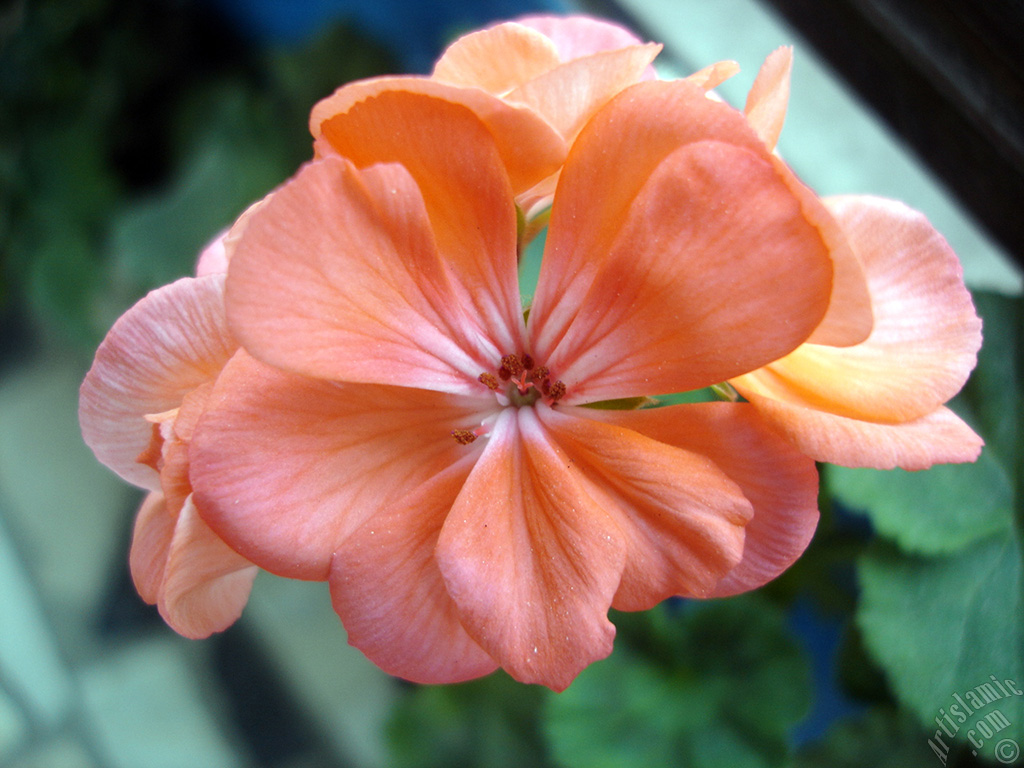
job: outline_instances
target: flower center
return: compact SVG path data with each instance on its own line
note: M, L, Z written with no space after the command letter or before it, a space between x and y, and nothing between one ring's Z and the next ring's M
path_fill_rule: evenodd
M538 366L529 354L513 354L505 354L494 372L482 372L477 380L494 393L502 406L522 407L531 406L540 400L544 400L550 405L556 404L566 393L566 385L561 380L553 379L547 366ZM469 444L488 431L482 427L474 430L466 429L453 429L451 434L459 444Z

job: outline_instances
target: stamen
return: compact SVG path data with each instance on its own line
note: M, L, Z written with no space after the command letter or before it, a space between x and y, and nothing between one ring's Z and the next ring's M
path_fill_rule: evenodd
M532 357L528 354L523 354L521 360L523 368L527 371L530 371L534 366L534 361Z
M517 376L524 371L524 364L517 355L513 354L502 356L501 361L502 365L501 370L508 370L510 377Z
M561 380L558 380L550 385L550 391L545 393L551 398L552 402L556 402L565 395L567 387Z
M464 429L454 429L450 432L452 436L459 445L466 445L472 443L477 439L477 435L472 430Z
M539 366L531 371L530 378L534 381L541 381L549 377L550 372L547 366Z
M491 390L495 391L499 389L499 383L497 377L490 373L484 372L478 377L478 381L483 384Z

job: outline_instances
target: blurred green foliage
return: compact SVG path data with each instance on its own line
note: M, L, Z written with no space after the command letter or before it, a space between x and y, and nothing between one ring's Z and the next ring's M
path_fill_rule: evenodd
M112 0L14 2L0 20L0 204L1 302L22 303L34 322L89 351L100 339L114 319L144 292L191 272L200 248L250 204L289 176L312 154L307 122L310 106L345 81L390 70L389 56L342 25L333 27L308 46L272 49L248 45L200 5Z

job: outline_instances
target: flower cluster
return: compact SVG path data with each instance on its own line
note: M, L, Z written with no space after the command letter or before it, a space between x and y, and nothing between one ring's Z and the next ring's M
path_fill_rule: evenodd
M791 51L781 48L767 59L741 112L707 93L737 69L723 61L679 81L658 81L650 65L660 49L609 23L583 18L532 17L466 35L444 52L430 77L386 77L346 85L312 108L313 158L289 180L251 208L201 256L196 274L150 293L113 325L81 389L83 436L102 462L149 493L138 514L129 562L137 588L176 631L193 638L224 629L241 614L258 568L289 578L325 581L350 641L385 671L419 682L455 682L503 668L516 679L562 689L588 664L610 653L614 634L608 609L644 610L671 596L707 598L746 592L776 577L806 549L818 521L816 461L908 470L976 459L982 441L943 404L961 388L975 362L981 329L953 252L922 216L895 202L865 196L819 200L773 151L787 107ZM517 263L527 241L548 226L539 282L527 307L520 292ZM732 397L657 407L656 396L711 388Z

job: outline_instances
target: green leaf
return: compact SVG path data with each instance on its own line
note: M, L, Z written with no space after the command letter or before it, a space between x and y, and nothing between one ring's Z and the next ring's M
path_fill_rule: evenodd
M1019 540L1007 532L945 557L925 559L905 556L890 546L878 544L858 562L863 595L857 618L869 651L885 669L897 697L930 729L957 704L956 695L968 701L979 687L1009 680L1020 690L1024 690L1024 571ZM966 738L971 728L981 729L977 722L998 710L1012 724L999 737L1013 738L1024 747L1024 695L1010 695L978 708L958 728L957 739ZM985 739L987 750L999 739Z
M978 365L963 393L963 397L977 417L981 432L987 443L985 452L996 455L1012 477L1020 477L1022 455L1021 446L1022 415L1021 408L1022 358L1020 353L1024 312L1021 299L994 294L976 293L974 297L976 306L983 321L984 344L978 355Z
M392 759L387 764L393 768L433 768L438 765L450 768L518 768L525 766L540 768L549 765L537 726L537 716L542 700L549 693L543 689L519 684L500 672L483 679L457 685L413 687L396 707L387 730Z
M825 479L834 497L849 509L866 515L881 535L894 541L906 551L921 554L939 554L953 552L992 535L1010 530L1013 520L1013 491L1007 471L987 448L975 464L939 465L923 472L887 471L829 466L824 468Z
M573 768L628 768L632 766L677 765L699 768L725 765L758 768L785 764L788 751L786 734L808 708L810 683L807 662L787 629L780 609L756 595L688 605L680 612L667 605L643 614L620 614L615 618L621 632L612 657L591 666L563 693L548 700L544 729L558 763Z
M891 708L876 708L859 716L842 720L831 727L821 741L800 750L793 768L863 768L868 765L874 768L933 768L940 764L928 743L929 733L905 713Z

